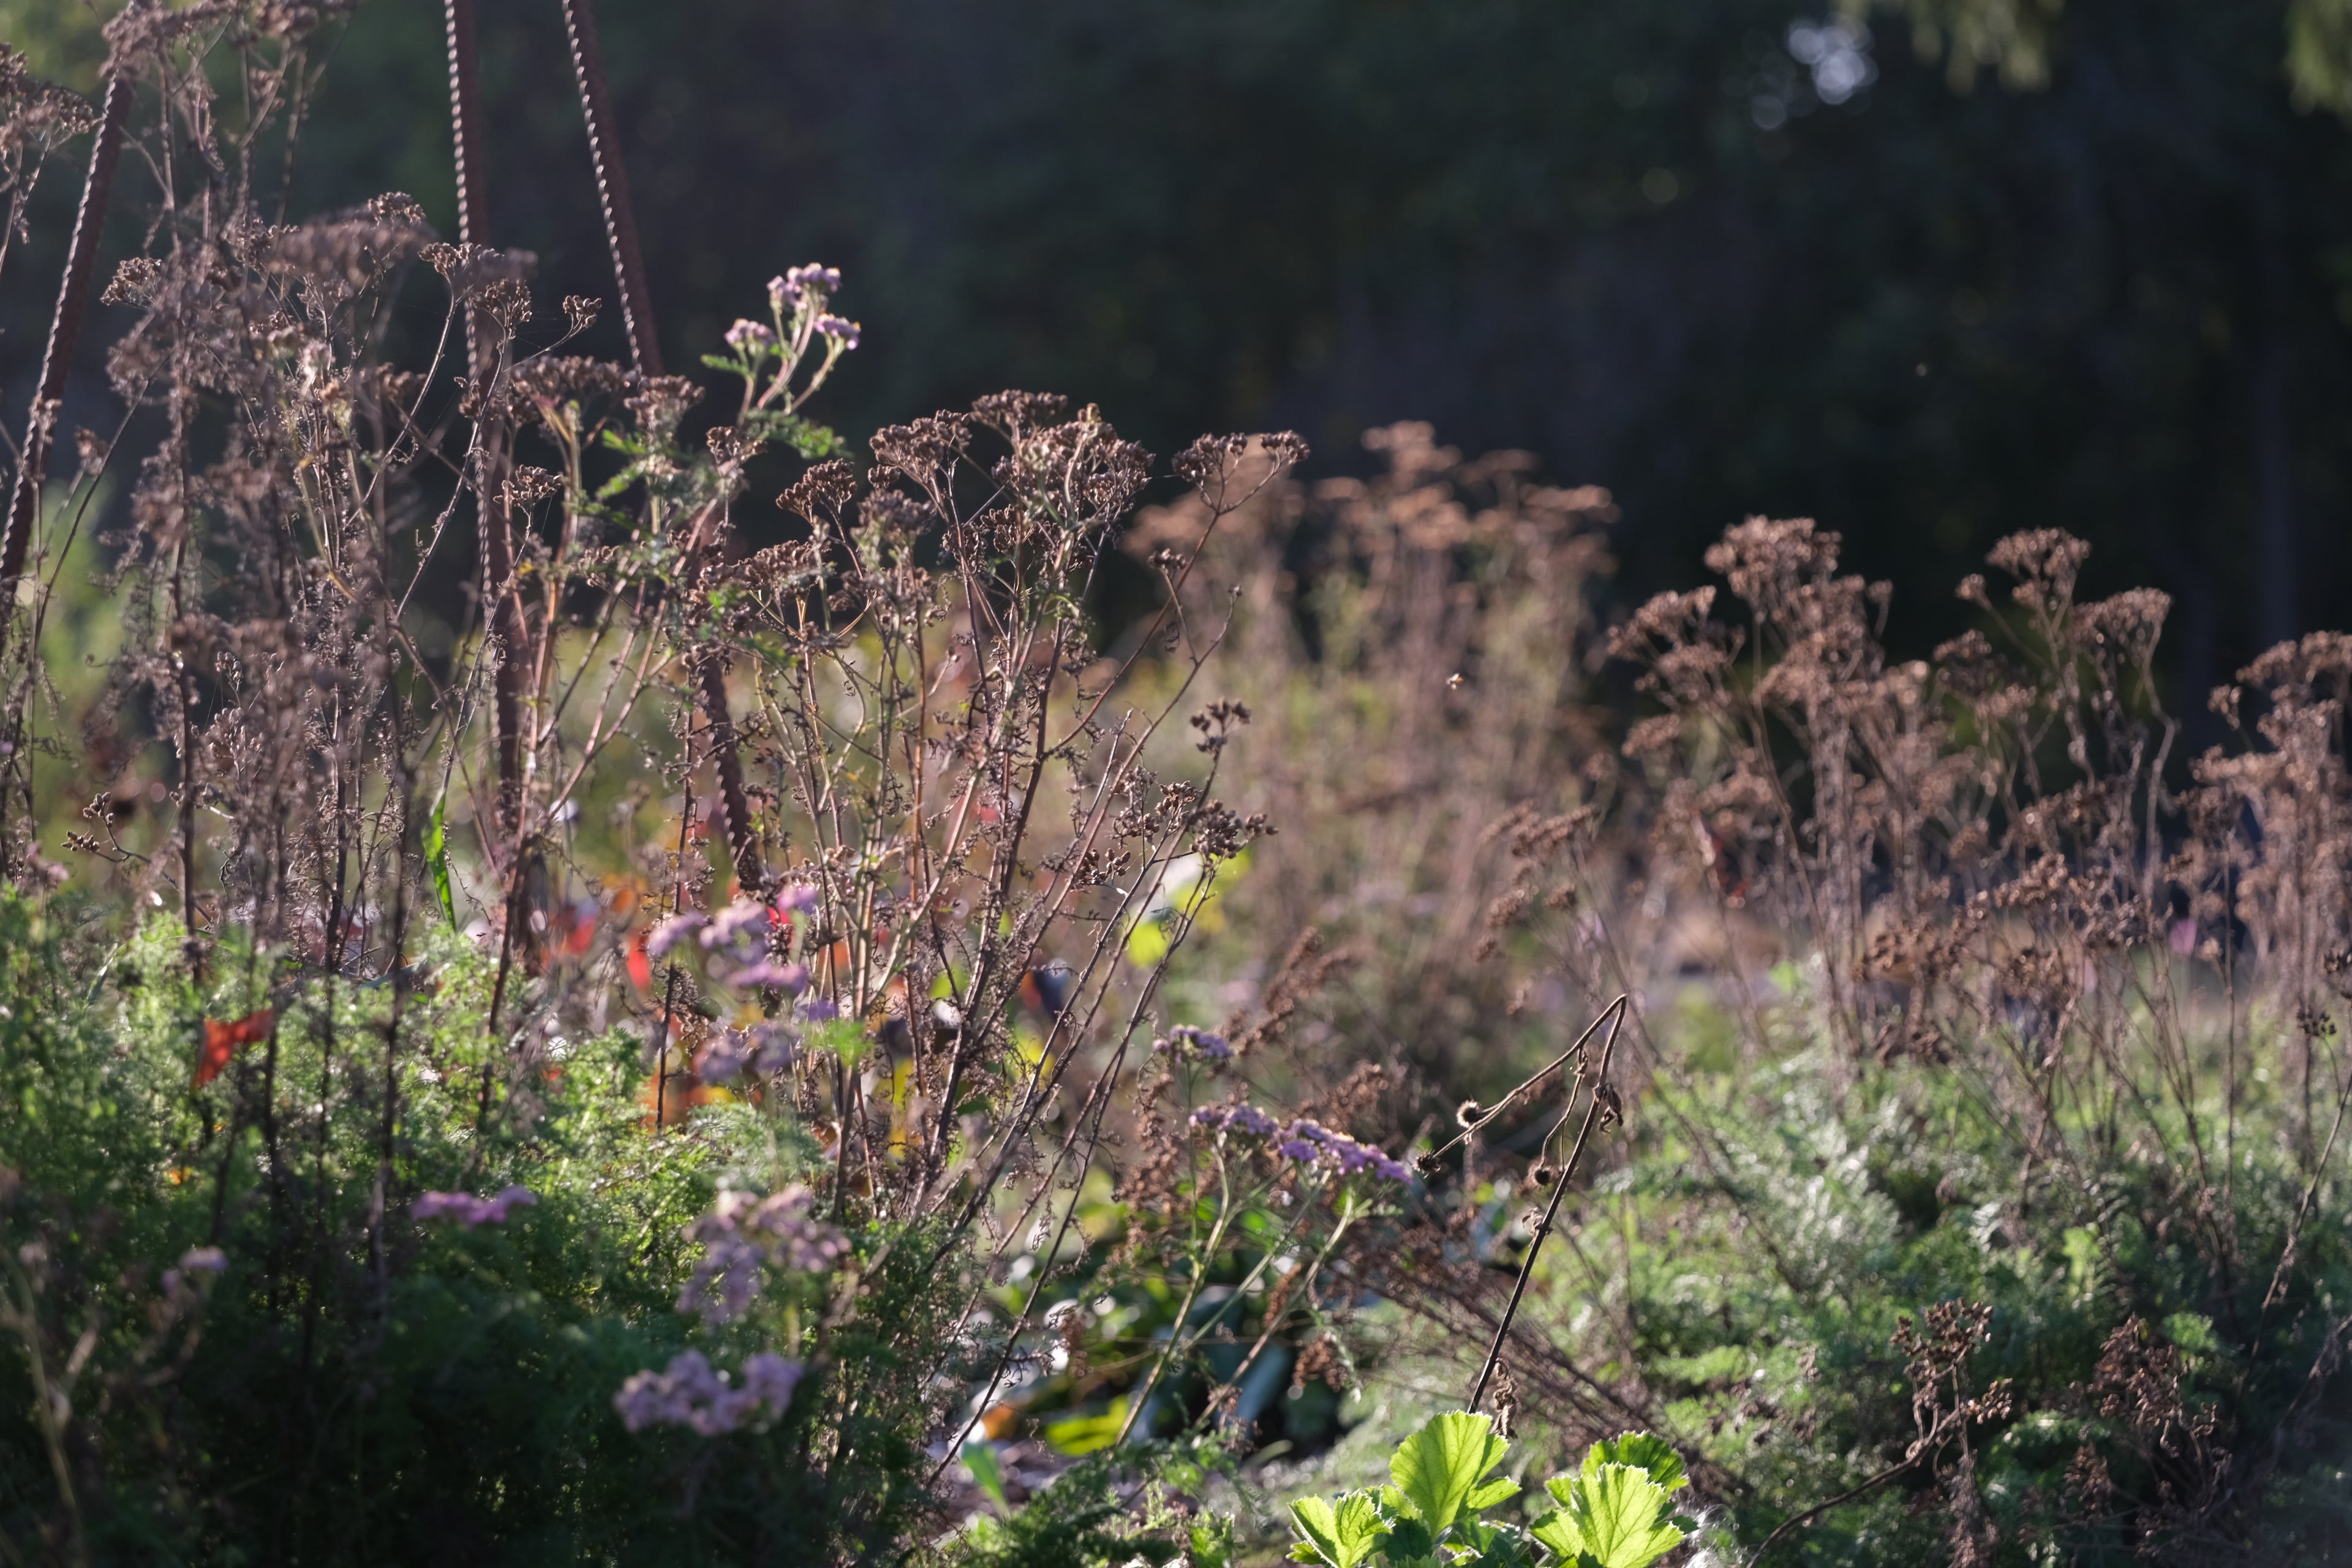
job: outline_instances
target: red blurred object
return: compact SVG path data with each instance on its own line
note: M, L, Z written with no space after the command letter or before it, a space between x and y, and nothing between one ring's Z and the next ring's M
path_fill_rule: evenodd
M641 929L631 935L625 964L631 980L638 990L645 991L650 988L652 971L650 960L646 951L646 932Z
M597 927L599 910L592 900L583 900L573 908L572 927L564 941L563 950L567 956L577 957L586 952L592 944Z
M193 1087L201 1088L220 1075L238 1049L267 1038L274 1023L274 1009L264 1008L231 1023L208 1018L204 1021L205 1039L193 1079Z

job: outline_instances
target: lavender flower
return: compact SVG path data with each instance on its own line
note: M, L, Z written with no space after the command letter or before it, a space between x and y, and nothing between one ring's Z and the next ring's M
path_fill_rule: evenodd
M740 1076L751 1060L752 1043L748 1031L730 1027L719 1032L706 1047L696 1062L696 1074L706 1083L726 1083Z
M858 346L861 327L859 323L832 315L820 315L814 324L815 331L835 340L842 350L853 350Z
M683 911L667 918L655 926L646 942L646 950L649 957L657 959L663 956L680 941L708 922L709 917L699 911Z
M700 932L698 942L707 950L750 934L755 926L764 931L769 913L765 906L754 901L739 900L709 920Z
M459 1192L427 1192L420 1195L412 1208L413 1216L421 1221L449 1218L470 1229L484 1224L503 1223L513 1207L536 1205L536 1194L521 1185L509 1185L489 1197L480 1197Z
M703 1243L704 1252L681 1292L677 1308L715 1324L737 1321L748 1311L761 1287L764 1267L792 1272L824 1273L848 1255L848 1241L841 1232L812 1217L814 1196L806 1187L796 1184L763 1198L734 1189L720 1193L711 1211L687 1227L687 1237Z
M725 333L725 341L731 346L739 349L751 348L755 350L767 348L776 343L776 334L769 326L745 319L738 319Z
M772 280L770 287L772 298L783 297L799 305L810 290L824 295L838 291L843 279L838 269L817 264L808 264L789 269L781 279Z
M1167 1037L1153 1041L1153 1048L1170 1050L1181 1059L1204 1061L1218 1064L1228 1062L1233 1058L1234 1051L1224 1037L1214 1032L1190 1026L1178 1026L1171 1028Z
M806 911L816 907L819 900L819 890L814 885L805 882L786 883L778 890L775 907L788 914Z
M789 1068L796 1058L796 1036L787 1026L763 1021L750 1031L751 1039L758 1045L752 1062L753 1070L764 1076L773 1076Z
M677 1310L699 1316L707 1324L718 1325L736 1321L745 1315L759 1292L762 1278L763 1252L751 1239L728 1230L704 1235L709 1216L688 1228L688 1234L705 1241L705 1250L678 1297Z
M805 965L796 963L780 964L772 960L764 960L734 971L726 977L725 984L739 988L773 986L797 993L806 987L810 976Z
M614 1396L614 1405L627 1429L633 1433L655 1425L684 1426L708 1437L735 1431L764 1408L780 1415L787 1408L804 1371L803 1363L764 1352L744 1362L742 1387L730 1387L726 1373L714 1371L700 1352L687 1351L673 1359L664 1373L646 1371L632 1374Z
M806 1187L795 1184L758 1203L743 1221L744 1229L770 1237L770 1260L784 1269L812 1273L827 1271L849 1252L846 1239L839 1231L811 1218L814 1196Z
M193 1304L196 1295L189 1284L189 1277L197 1275L211 1276L223 1272L228 1264L222 1248L207 1246L193 1247L184 1253L175 1267L165 1269L160 1280L165 1301L173 1309L184 1310Z
M780 1413L788 1407L805 1369L803 1363L769 1352L761 1352L749 1357L743 1364L743 1393L755 1396Z
M829 1022L839 1017L841 1013L837 1004L824 998L804 998L796 1005L800 1018L811 1023Z
M1265 1111L1245 1103L1228 1106L1202 1108L1194 1111L1191 1120L1197 1126L1256 1137L1271 1136L1278 1131L1278 1123Z
M1412 1170L1378 1149L1303 1118L1291 1123L1276 1152L1294 1161L1319 1163L1343 1177L1370 1174L1382 1180L1396 1182L1411 1181Z

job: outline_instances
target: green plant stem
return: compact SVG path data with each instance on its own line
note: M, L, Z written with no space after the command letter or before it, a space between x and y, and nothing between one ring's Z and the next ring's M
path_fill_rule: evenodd
M1238 1388L1271 1342L1282 1321L1287 1317L1287 1307L1279 1312L1269 1312L1262 1332L1234 1373L1212 1392L1202 1417L1214 1408L1217 1395L1227 1388ZM1351 1203L1342 1213L1339 1221L1316 1255L1301 1273L1298 1290L1310 1293L1313 1280L1357 1216Z
M1206 1278L1210 1262L1214 1257L1234 1212L1231 1198L1229 1180L1221 1156L1219 1163L1220 1212L1208 1238L1194 1258L1194 1267L1183 1299L1174 1317L1168 1343L1156 1359L1143 1386L1137 1392L1112 1447L1124 1445L1179 1345L1191 1311Z

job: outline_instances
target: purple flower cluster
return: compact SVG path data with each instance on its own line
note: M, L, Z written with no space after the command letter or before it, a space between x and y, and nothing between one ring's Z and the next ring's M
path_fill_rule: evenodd
M1166 1037L1153 1040L1153 1049L1171 1051L1179 1059L1222 1064L1231 1061L1234 1053L1227 1040L1217 1033L1190 1026L1178 1026L1171 1028Z
M731 1386L726 1373L714 1371L700 1352L688 1350L673 1359L665 1372L641 1371L628 1378L613 1401L626 1428L633 1433L650 1426L684 1426L707 1437L732 1432L765 1409L780 1415L788 1406L805 1369L803 1363L769 1352L755 1353L743 1363L741 1386Z
M814 329L818 333L838 341L841 350L853 350L858 346L861 329L860 323L834 315L826 314L818 316L814 323Z
M666 918L654 927L646 941L646 951L650 958L659 959L679 942L709 923L709 917L700 911L688 910Z
M822 296L838 292L843 277L838 269L816 264L809 264L790 268L786 273L770 280L767 289L774 308L782 312L787 301L795 306L800 305L807 293L813 291Z
M427 1192L420 1195L412 1208L413 1216L420 1221L452 1218L469 1229L481 1225L504 1222L512 1207L536 1205L536 1194L520 1185L509 1185L491 1196L480 1197L459 1192Z
M1379 1150L1307 1119L1295 1120L1285 1128L1267 1113L1245 1103L1197 1109L1190 1119L1195 1127L1256 1137L1278 1139L1273 1152L1292 1161L1322 1164L1344 1177L1369 1174L1384 1181L1403 1182L1412 1180L1412 1168Z
M1384 1181L1403 1182L1412 1180L1412 1168L1386 1155L1382 1151L1302 1118L1290 1125L1276 1152L1293 1160L1323 1163L1345 1176L1368 1173Z
M161 1279L161 1286L167 1303L174 1310L184 1310L193 1303L198 1292L190 1281L196 1276L216 1276L226 1269L227 1260L223 1250L216 1247L202 1246L190 1248L184 1253L175 1266L165 1270Z
M810 975L806 966L797 962L780 963L772 959L762 959L732 971L724 977L724 983L735 988L776 987L797 994L808 986Z
M1279 1125L1268 1113L1244 1103L1218 1107L1205 1107L1193 1111L1191 1120L1195 1126L1255 1137L1271 1137L1279 1131Z
M763 1198L733 1189L720 1194L712 1210L687 1228L688 1238L702 1243L705 1250L680 1295L678 1310L695 1313L712 1324L740 1320L759 1292L764 1268L807 1273L825 1273L848 1254L848 1242L841 1232L811 1217L814 1197L806 1187L797 1184Z
M819 891L814 885L805 882L792 882L784 885L777 891L776 907L788 915L805 911L814 908L819 901Z
M738 900L711 918L701 929L698 941L705 949L765 936L770 916L767 907L756 901Z
M697 1075L707 1083L730 1082L748 1070L763 1078L785 1071L795 1060L795 1036L788 1026L766 1021L746 1028L729 1027L720 1031L706 1045L696 1064Z
M769 326L745 319L738 319L725 333L725 340L731 347L764 349L776 343L776 334Z

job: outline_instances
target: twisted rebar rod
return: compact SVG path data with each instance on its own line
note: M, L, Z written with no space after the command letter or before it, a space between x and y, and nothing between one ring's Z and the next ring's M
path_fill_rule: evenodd
M41 493L69 368L88 302L89 289L133 92L129 72L109 63L101 113L44 355L40 378L30 409L4 539L0 539L0 668L5 668L7 646L15 617L16 594L39 513ZM6 822L14 779L0 773L0 824ZM14 741L26 720L25 711L11 709L5 722ZM0 829L0 876L9 871L8 834ZM34 787L28 766L23 781L28 803Z
M506 834L513 833L521 806L520 686L527 657L528 635L514 588L511 525L504 488L509 459L506 430L488 389L497 372L500 339L487 310L473 305L466 310L470 374L479 403L475 474L483 605L498 647L493 675L493 704L499 783L498 807L500 826ZM445 0L455 166L460 243L487 246L488 226L474 0Z
M646 377L663 374L663 364L601 49L590 0L562 0L603 212L621 299L624 323L636 369ZM745 790L738 744L726 690L726 656L714 648L690 660L698 697L709 725L738 881L746 892L758 896L766 884L761 858Z
M88 293L133 92L128 73L110 67L100 122L74 228L19 462L5 540L0 545L0 652L5 652L9 614L29 548L60 403L88 300Z

